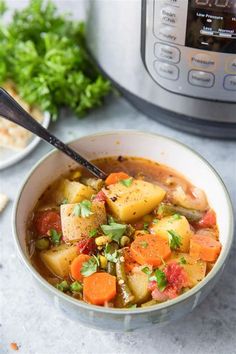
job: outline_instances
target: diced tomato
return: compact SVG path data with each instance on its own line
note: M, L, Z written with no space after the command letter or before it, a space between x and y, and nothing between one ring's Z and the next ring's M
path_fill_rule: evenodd
M183 267L176 262L171 262L165 267L164 272L166 276L167 282L168 284L173 286L176 287L177 290L181 290L181 288L187 286L188 277L186 272Z
M175 262L171 262L173 263L169 263L164 269L163 272L164 272L166 276L167 284L166 288L162 291L158 289L157 282L155 281L151 281L148 286L148 289L152 292L152 296L154 300L161 302L171 299L172 299L178 296L180 291L183 287L187 286L188 277L186 272L185 271L182 266Z
M84 238L77 243L77 247L78 253L83 254L91 255L95 252L96 248L95 240L92 238Z
M198 223L199 226L204 228L211 227L212 227L216 225L216 216L214 211L212 210L208 210L206 213Z
M95 196L94 201L105 202L106 200L106 196L103 191L99 191L97 195Z
M59 233L62 231L60 213L56 211L48 210L44 211L40 211L35 215L34 224L36 232L40 235L45 235L47 234L49 230L53 229L57 231Z

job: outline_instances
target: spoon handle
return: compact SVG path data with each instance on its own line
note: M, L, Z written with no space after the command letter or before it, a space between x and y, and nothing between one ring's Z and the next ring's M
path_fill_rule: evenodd
M81 165L88 169L91 173L97 177L102 179L106 179L107 175L103 171L80 155L53 135L39 123L17 103L3 88L0 88L0 116L1 116L21 126L49 143L67 155Z

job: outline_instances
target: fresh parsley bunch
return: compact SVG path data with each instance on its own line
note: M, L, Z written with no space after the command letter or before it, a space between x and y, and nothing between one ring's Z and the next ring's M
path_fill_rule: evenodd
M89 56L86 47L84 32L84 24L72 21L65 15L59 15L55 6L51 1L47 2L43 0L30 0L28 6L20 11L15 11L12 20L8 25L0 24L0 84L10 79L14 82L21 97L29 104L38 106L41 110L49 112L55 121L60 107L69 107L80 117L94 107L101 105L105 96L110 92L111 88L110 82L101 76L97 68ZM6 9L4 1L0 0L0 21L3 17Z

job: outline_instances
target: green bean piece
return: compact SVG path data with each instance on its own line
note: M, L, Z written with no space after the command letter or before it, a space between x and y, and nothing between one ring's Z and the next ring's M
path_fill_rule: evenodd
M39 250L43 250L48 249L49 245L49 241L48 238L43 238L36 240L35 245L35 247Z
M176 206L171 204L161 203L159 207L157 212L157 216L160 218L162 218L166 216L174 215L175 214L179 214L184 216L191 222L197 222L203 217L204 213L197 210L192 209L188 209L180 206Z
M116 267L115 263L109 261L107 265L107 269L108 273L115 276L116 274Z
M125 270L125 263L121 261L121 257L119 257L117 262L116 265L116 272L118 283L122 297L123 305L123 307L125 307L130 304L134 301L134 296L131 291L128 285Z

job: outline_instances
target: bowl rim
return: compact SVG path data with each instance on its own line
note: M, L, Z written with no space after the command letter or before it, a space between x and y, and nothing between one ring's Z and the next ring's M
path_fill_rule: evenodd
M138 130L128 129L123 130L111 130L82 136L71 141L67 144L71 145L81 139L87 138L90 139L97 136L112 135L123 135L128 134L143 135L163 139L174 143L189 151L200 159L203 163L207 165L210 170L215 176L222 187L225 195L228 207L229 231L224 250L221 257L214 266L210 273L198 284L188 291L174 299L145 308L111 308L88 304L86 302L75 299L57 289L43 278L40 274L33 266L22 250L17 233L16 220L18 205L25 186L29 181L33 173L38 167L40 165L52 155L59 152L57 149L53 149L43 156L34 165L27 174L18 192L14 203L12 215L12 231L15 245L17 252L24 264L39 283L55 296L75 306L81 307L85 310L92 310L98 313L104 313L114 315L124 315L141 314L158 311L172 307L183 302L187 299L196 294L208 283L213 279L224 265L229 256L233 241L234 229L234 216L232 203L226 187L221 177L208 161L197 152L185 144L173 138L155 133L151 133Z

